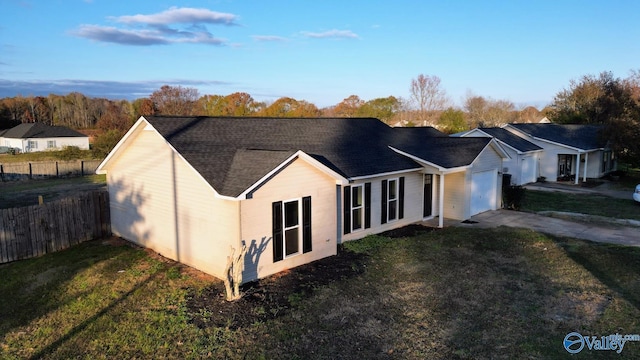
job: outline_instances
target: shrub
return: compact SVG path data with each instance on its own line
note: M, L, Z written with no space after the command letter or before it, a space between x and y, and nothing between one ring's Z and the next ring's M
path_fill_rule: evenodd
M520 209L525 196L526 189L518 185L513 186L508 186L503 189L503 200L504 208L509 209L518 210Z
M84 157L85 155L83 151L77 146L66 146L61 150L59 151L58 155L61 160L69 160L80 159Z

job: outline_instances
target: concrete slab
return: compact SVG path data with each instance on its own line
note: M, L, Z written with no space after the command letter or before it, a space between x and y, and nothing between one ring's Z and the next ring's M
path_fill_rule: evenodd
M576 222L529 213L501 209L499 210L485 212L472 217L471 220L477 223L470 223L454 222L453 226L473 227L484 228L503 226L527 228L541 232L559 236L564 236L600 242L640 247L640 228L629 226L622 226L614 225L610 226Z

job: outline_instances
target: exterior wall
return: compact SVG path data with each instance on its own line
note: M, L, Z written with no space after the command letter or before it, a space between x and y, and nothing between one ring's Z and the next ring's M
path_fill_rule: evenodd
M460 220L464 220L469 218L470 207L468 190L471 182L470 177L467 181L467 171L462 171L444 175L444 218Z
M24 148L23 143L21 139L3 138L2 139L1 143L0 141L0 146L4 146L12 148L16 148L20 150L22 152L24 152Z
M587 178L598 178L603 176L607 173L602 171L602 165L603 155L604 151L596 151L588 153L588 161L586 161L587 167ZM580 178L584 175L583 171L584 171L583 167L585 163L581 163ZM581 160L585 160L586 154L581 155Z
M154 131L142 130L141 126L136 132L132 133L127 146L108 164L107 177L110 199L112 230L115 234L140 245L151 249L166 257L176 260L220 278L224 277L224 270L231 246L238 249L240 237L239 210L239 202L218 198L211 187L181 158L172 149L159 134Z
M371 227L367 229L363 229L342 235L342 241L348 241L362 238L367 235L380 233L389 230L417 222L422 220L423 206L423 172L414 172L397 175L373 178L356 182L350 185L354 185L363 184L367 182L371 182ZM404 218L381 224L382 180L397 179L402 176L405 178L404 193ZM344 224L339 224L341 231ZM339 208L342 209L342 203ZM438 212L436 206L435 212Z
M21 152L35 152L51 150L48 146L48 141L55 141L55 149L61 149L66 146L76 146L84 150L89 150L89 142L88 137L59 137L57 138L42 138L20 139L3 138L0 144L0 146L7 146L20 149ZM37 142L37 146L34 148L29 147L29 141Z
M242 224L241 231L241 239L247 244L248 252L245 258L245 269L243 275L243 281L248 281L263 277L297 266L337 254L337 214L338 208L336 196L336 181L303 160L297 159L286 167L255 192L251 199L244 200L240 203ZM272 215L272 202L300 199L306 196L311 196L312 251L303 253L275 262L273 260Z

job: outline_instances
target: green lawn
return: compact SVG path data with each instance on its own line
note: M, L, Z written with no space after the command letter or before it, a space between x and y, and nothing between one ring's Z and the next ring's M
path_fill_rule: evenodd
M561 347L564 335L575 330L585 335L640 334L640 249L555 238L530 231L506 228L490 229L449 228L400 239L373 236L346 244L342 254L361 254L363 260L352 264L353 274L329 283L313 283L307 293L290 293L279 315L259 302L243 304L256 313L273 313L274 317L259 318L240 327L206 324L214 315L235 318L240 313L215 314L206 303L200 308L189 307L189 299L220 283L196 271L137 248L91 242L63 252L0 266L0 359L138 358L143 359L249 358L401 359L567 359L570 355ZM607 358L617 354L584 350L574 358ZM640 356L640 342L626 344L622 356ZM298 269L267 280L287 285ZM220 297L214 296L209 303L221 302ZM308 273L314 273L312 265L306 267ZM324 260L329 266L335 257Z
M630 199L620 199L599 195L576 194L557 192L526 190L525 196L521 210L530 212L549 211L570 212L601 216L620 219L631 219L640 220L640 208L639 204L632 200L630 195Z
M32 162L39 161L49 161L72 160L95 160L95 158L90 150L82 150L72 147L61 150L44 151L16 154L17 155L4 154L0 155L0 163Z
M57 178L37 180L21 181L16 181L0 183L0 209L25 206L38 204L38 196L42 196L44 201L47 202L70 195L78 191L88 191L106 186L106 175L88 175L88 176L68 178Z

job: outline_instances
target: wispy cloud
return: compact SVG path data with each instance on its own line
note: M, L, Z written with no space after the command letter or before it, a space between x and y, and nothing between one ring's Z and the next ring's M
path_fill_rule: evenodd
M349 30L340 30L334 29L329 31L321 32L309 32L305 31L301 32L302 35L311 38L345 38L356 39L360 37L353 32Z
M185 23L194 24L201 23L231 25L236 25L237 16L233 14L217 12L202 8L182 8L172 7L169 9L159 13L147 15L140 14L129 16L114 17L113 19L118 22L127 24L131 24L135 23L151 25L166 25L180 23Z
M252 37L255 41L268 42L283 42L288 41L288 39L284 37L272 35L253 35Z
M223 81L207 80L198 81L188 80L170 79L166 80L129 82L113 81L87 80L75 80L71 79L49 80L17 81L0 79L0 97L13 97L18 95L29 96L46 96L51 93L61 95L65 95L72 92L79 92L85 95L95 97L101 97L113 99L133 99L149 96L153 91L157 90L163 85L176 85L196 87L200 86L223 85L229 84Z
M186 43L216 45L226 45L226 40L215 36L209 32L206 26L208 24L232 26L236 24L237 16L233 14L216 12L206 9L172 7L168 10L158 13L146 15L142 14L113 17L108 19L124 25L122 27L86 24L81 25L69 34L96 41L136 46L165 45L177 43Z

